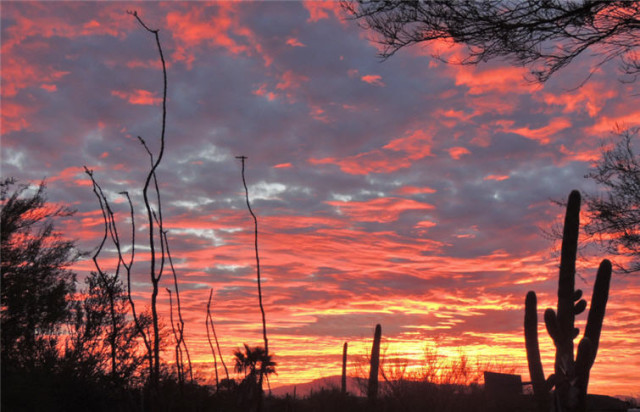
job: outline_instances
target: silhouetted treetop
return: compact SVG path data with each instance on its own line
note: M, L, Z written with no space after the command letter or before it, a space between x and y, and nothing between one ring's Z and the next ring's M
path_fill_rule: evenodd
M1 315L3 372L7 368L20 368L29 369L39 365L56 354L57 332L71 314L69 295L75 291L75 274L67 268L80 256L74 243L63 239L54 229L54 219L71 215L73 211L65 207L57 207L47 203L44 182L33 193L26 184L15 187L12 178L1 182L0 208L1 236L1 286L2 308Z
M504 58L519 65L528 66L537 81L544 82L588 49L600 58L591 71L608 61L618 58L624 73L635 77L640 71L640 58L636 50L640 42L640 1L502 0L469 0L459 1L441 0L419 1L355 1L343 0L342 5L364 28L372 30L379 35L378 40L382 47L381 56L386 59L402 48L409 45L443 39L466 45L468 54L458 64L475 64L497 58Z
M596 236L608 252L614 255L626 257L626 263L616 262L616 267L626 273L640 272L640 159L634 149L634 140L638 138L639 129L632 129L618 130L614 147L603 150L602 157L586 176L594 181L604 189L604 193L587 195L586 200L587 208L591 218L585 226L586 233L590 236Z

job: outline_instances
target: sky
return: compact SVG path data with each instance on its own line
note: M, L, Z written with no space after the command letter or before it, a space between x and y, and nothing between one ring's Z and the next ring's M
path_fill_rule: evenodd
M599 157L603 142L611 141L613 128L639 126L638 82L622 82L616 62L600 66L582 87L595 60L589 51L542 85L532 82L527 69L496 60L476 66L448 65L431 56L462 57L464 48L445 42L411 47L382 62L373 35L348 19L336 2L237 2L1 2L2 175L35 184L46 178L49 201L74 207L77 215L59 222L57 227L86 251L95 251L104 232L101 211L82 166L92 169L115 210L124 244L130 245L128 207L119 191L128 190L136 209L136 260L133 271L134 298L141 309L150 304L149 258L142 191L150 160L136 136L143 137L154 155L159 151L163 75L154 38L126 10L136 10L150 28L158 28L168 70L166 149L157 173L162 195L163 216L178 277L186 327L185 336L198 375L211 380L213 363L204 325L208 295L213 288L212 315L226 363L232 365L232 352L243 344L262 345L261 321L257 295L253 221L245 203L239 156L247 156L245 173L251 204L259 222L259 249L270 351L278 364L272 387L340 374L343 342L349 342L350 373L356 373L358 360L370 350L375 324L381 323L385 356L406 359L416 368L428 346L446 358L460 355L516 369L528 381L523 331L524 299L529 289L538 292L539 333L545 374L551 374L555 351L541 321L544 308L556 307L558 244L543 234L560 222L564 211L550 199L564 200L572 189L593 193L599 189L584 176ZM590 392L614 395L639 395L640 369L640 277L615 272L598 353L591 375ZM590 296L601 251L594 250L579 259L576 285ZM170 274L161 278L160 311L167 328ZM88 259L75 264L80 278L94 268ZM101 255L101 265L113 267L112 246ZM586 313L577 318L583 332Z

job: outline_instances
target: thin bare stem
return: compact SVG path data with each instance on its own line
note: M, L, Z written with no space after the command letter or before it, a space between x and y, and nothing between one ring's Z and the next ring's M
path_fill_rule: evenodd
M173 306L172 293L170 289L166 287L166 291L169 293L170 313L170 321L173 334L176 342L175 351L176 368L177 372L178 380L181 390L182 390L184 381L184 377L182 361L181 352L180 345L181 347L181 337L176 329L176 324L174 323L173 310Z
M210 313L210 307L212 298L213 288L211 291L207 305L205 324L208 342L213 356L214 362L214 367L216 383L216 391L219 391L219 379L217 361L217 355L212 343L209 328L209 324L211 316ZM213 325L212 321L210 325Z
M229 374L228 369L224 361L224 358L222 354L217 336L214 325L213 320L213 318L210 312L210 306L213 294L213 288L210 293L209 302L207 306L207 310L209 317L210 326L213 333L216 344L217 349L221 360L221 362L225 371L226 379L229 380Z
M172 274L173 274L174 286L176 294L176 299L179 323L177 324L178 326L180 340L179 341L183 346L187 357L189 369L189 373L191 382L193 382L193 376L191 360L189 351L186 342L184 338L184 321L182 315L181 304L178 284L177 275L172 259L169 247L166 230L163 235L166 253L169 263Z
M119 193L127 198L127 200L130 210L132 231L130 260L128 264L124 259L115 221L115 216L101 187L96 181L92 170L90 170L85 166L85 172L90 178L92 182L94 192L99 201L104 221L105 229L105 236L100 244L98 249L93 257L94 263L102 280L105 285L114 285L118 278L121 265L124 267L127 275L127 295L129 303L131 307L134 323L138 332L142 337L148 356L150 373L153 373L152 356L151 347L146 334L138 318L131 292L131 270L135 253L135 225L133 205L127 191ZM108 277L102 270L98 262L98 257L102 250L106 241L107 232L109 233L118 255L118 261L115 273L110 282ZM115 340L118 332L115 311L115 299L112 288L108 288L112 326L111 342L112 346L111 360L112 362L112 375L115 377L117 367L115 363L116 355Z
M159 384L160 366L160 336L158 322L157 301L159 280L162 272L156 272L156 253L154 222L154 218L148 194L150 184L152 179L154 179L157 196L159 196L157 183L155 180L155 173L163 157L165 145L167 89L167 77L166 64L159 38L159 31L150 29L142 20L135 11L128 13L134 16L143 28L154 35L162 65L163 77L163 89L162 120L160 140L160 148L159 153L146 178L143 190L144 203L147 211L147 216L149 227L149 242L151 255L150 260L150 276L153 288L151 298L152 321L154 340L153 344L154 372L151 378L153 388L157 390ZM158 230L161 245L161 249L164 249L162 238L162 226L160 222ZM162 250L161 257L163 263L164 261L164 250Z
M263 304L261 284L260 262L258 248L258 220L251 207L249 199L249 195L245 177L245 164L246 156L237 156L235 157L241 160L242 168L242 178L245 194L246 204L254 222L254 245L256 261L256 267L259 304L262 318L263 332L263 337L265 349L265 358L269 358L269 352L266 325L266 318ZM259 378L259 394L258 411L260 411L262 403L262 386L264 374L263 368L261 366Z

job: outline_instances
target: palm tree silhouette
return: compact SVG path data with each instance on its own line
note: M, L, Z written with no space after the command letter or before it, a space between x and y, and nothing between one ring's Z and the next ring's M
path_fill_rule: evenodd
M261 372L265 376L275 373L277 374L275 367L277 364L272 359L272 355L267 355L264 348L260 346L251 347L244 342L244 352L241 348L234 351L235 361L235 371L238 373L244 373L244 380L250 379L254 383Z

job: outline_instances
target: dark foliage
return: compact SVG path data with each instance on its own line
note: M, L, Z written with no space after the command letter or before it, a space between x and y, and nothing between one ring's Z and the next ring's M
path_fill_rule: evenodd
M638 32L640 28L640 3L633 1L605 1L527 0L523 1L507 0L469 0L463 1L432 0L428 1L342 1L343 7L360 22L361 26L378 34L377 39L382 46L381 57L387 58L405 46L442 39L465 45L467 49L467 57L456 63L473 64L497 58L504 58L520 65L528 66L537 81L544 82L587 50L600 58L593 70L605 62L618 58L624 73L634 78L640 71L640 62L635 51L640 43Z
M75 291L75 275L68 268L79 256L73 242L64 239L54 230L53 219L72 215L73 211L64 207L53 206L46 201L44 181L33 194L29 194L27 185L18 185L11 195L7 195L15 183L10 178L2 183L1 238L1 292L2 302L1 323L2 367L3 373L17 369L30 370L49 367L56 356L57 335L62 325L71 316L71 302L66 298Z
M143 354L138 353L139 345L139 332L134 322L127 318L128 310L127 294L121 280L93 271L85 281L88 287L83 300L74 303L74 319L70 326L70 336L65 348L64 361L73 366L76 375L87 379L107 380L113 387L131 388L142 382L140 374L145 358ZM138 321L147 326L151 323L149 316L141 315Z
M608 253L629 258L628 263L616 262L616 266L622 271L627 273L640 271L640 159L633 149L633 144L637 139L639 129L618 130L617 140L611 149L603 150L602 157L586 177L592 179L605 189L605 193L600 195L586 195L586 206L591 218L585 226L585 231L588 235L597 237Z

